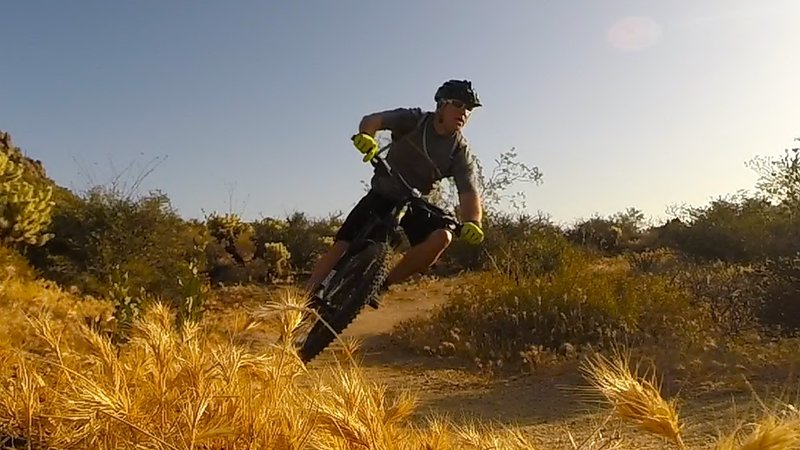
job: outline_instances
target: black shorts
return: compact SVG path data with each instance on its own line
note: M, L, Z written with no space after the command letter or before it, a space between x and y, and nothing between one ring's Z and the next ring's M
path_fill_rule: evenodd
M373 215L380 215L388 213L396 203L370 190L356 205L351 211L338 231L335 237L337 241L351 242L367 223ZM431 216L428 212L410 208L401 220L400 224L411 246L421 243L434 231L445 228L445 222L437 216Z

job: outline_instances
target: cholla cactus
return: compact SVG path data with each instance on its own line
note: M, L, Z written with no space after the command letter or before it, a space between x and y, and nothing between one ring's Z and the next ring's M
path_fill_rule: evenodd
M239 216L235 214L228 213L222 216L215 214L211 214L207 220L207 226L211 235L219 241L223 243L234 242L240 235L252 230L251 225L243 222Z
M250 224L243 222L239 216L235 214L226 214L222 216L215 214L211 214L207 220L207 226L209 233L223 245L225 249L238 264L242 265L253 256L254 250L252 243L253 228Z
M284 278L288 276L290 271L290 262L291 254L283 243L276 242L265 243L265 254L264 259L268 267L268 271L273 278Z
M287 229L288 227L285 221L271 218L264 218L254 224L254 229L256 237L259 242L274 242L285 241Z
M23 243L40 246L53 236L42 232L50 223L53 205L52 196L52 186L38 187L22 179L23 167L11 160L4 152L0 152L0 240L6 244Z

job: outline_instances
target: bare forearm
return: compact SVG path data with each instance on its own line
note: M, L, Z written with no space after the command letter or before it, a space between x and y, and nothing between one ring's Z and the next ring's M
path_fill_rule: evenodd
M459 195L461 218L461 220L465 222L470 221L480 224L482 220L482 207L480 199L477 193L464 193Z
M376 132L380 130L383 126L382 119L380 113L373 113L375 114L370 114L363 117L359 124L359 132L365 133L371 135L369 136L374 136Z

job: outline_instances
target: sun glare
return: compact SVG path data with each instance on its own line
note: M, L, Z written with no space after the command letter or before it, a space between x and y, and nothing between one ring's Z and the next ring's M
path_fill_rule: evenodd
M608 31L608 40L613 47L625 51L638 51L656 44L660 39L662 34L661 26L652 19L647 17L626 17L615 22Z

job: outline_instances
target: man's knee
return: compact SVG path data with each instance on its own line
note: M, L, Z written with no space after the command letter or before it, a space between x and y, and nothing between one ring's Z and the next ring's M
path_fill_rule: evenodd
M443 229L439 229L432 232L427 239L433 246L434 244L437 249L444 250L452 243L453 237L452 233L448 230Z

